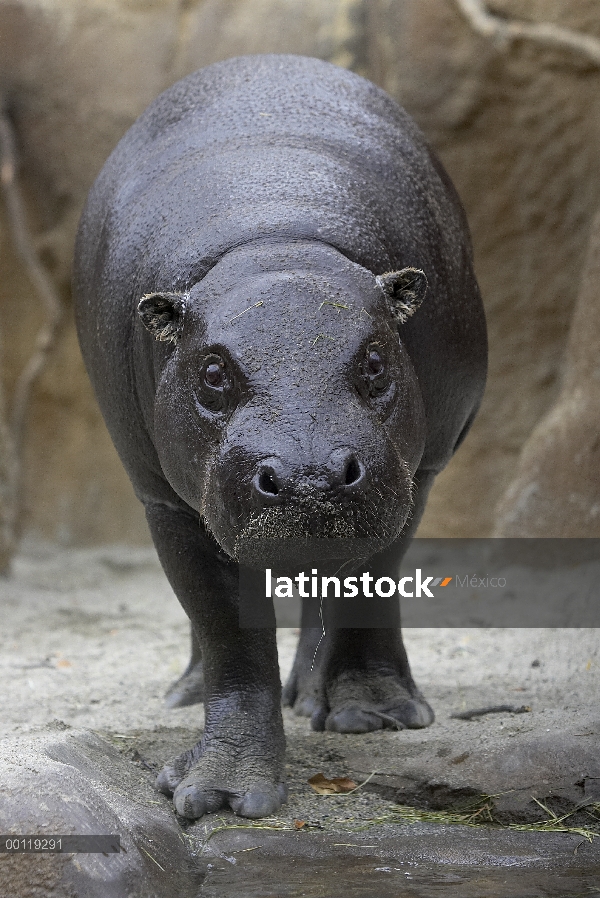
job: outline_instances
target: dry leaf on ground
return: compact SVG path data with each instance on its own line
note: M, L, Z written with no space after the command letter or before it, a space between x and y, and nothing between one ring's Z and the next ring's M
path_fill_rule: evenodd
M357 784L348 777L339 777L331 779L326 778L323 773L318 773L309 779L308 782L316 793L324 795L329 794L347 793L352 791L357 788Z

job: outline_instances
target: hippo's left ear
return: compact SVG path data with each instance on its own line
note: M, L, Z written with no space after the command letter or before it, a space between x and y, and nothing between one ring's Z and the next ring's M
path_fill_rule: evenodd
M376 277L376 281L386 295L392 316L397 323L404 323L420 307L428 288L427 278L422 270L414 268L405 268L399 271L386 273Z
M143 324L157 340L176 344L179 337L185 304L184 296L180 294L166 293L152 293L144 295L138 305L137 310Z

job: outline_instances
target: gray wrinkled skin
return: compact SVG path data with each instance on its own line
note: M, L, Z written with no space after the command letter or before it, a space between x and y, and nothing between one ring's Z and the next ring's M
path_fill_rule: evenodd
M295 56L255 56L218 63L175 84L148 108L112 153L90 193L77 236L75 276L78 329L84 358L109 430L145 511L161 563L192 624L192 657L186 673L169 691L171 706L205 701L206 725L201 742L165 766L156 783L183 815L194 819L228 804L241 816L258 817L275 812L285 798L280 684L274 631L238 626L238 560L257 566L274 564L257 543L263 537L361 538L369 548L368 569L373 575L398 577L400 561L421 516L433 479L448 461L471 425L483 392L486 366L485 324L462 207L445 173L407 114L373 84L327 63ZM330 629L310 670L318 633L305 629L283 698L318 729L352 732L429 725L434 715L413 682L398 625L397 629Z

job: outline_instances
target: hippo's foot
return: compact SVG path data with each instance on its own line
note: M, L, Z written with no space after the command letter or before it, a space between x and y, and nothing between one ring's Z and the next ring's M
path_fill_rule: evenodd
M274 725L270 740L267 732L253 732L254 726L244 733L237 726L235 734L218 725L219 735L207 735L191 749L171 760L163 768L156 781L156 789L172 797L176 811L183 817L195 819L228 806L238 815L249 818L258 818L274 814L287 799L287 786L282 782L284 751L283 727Z
M433 711L412 683L408 682L398 674L389 674L359 670L348 670L326 683L325 698L311 714L311 727L316 730L328 730L343 733L361 733L386 728L400 729L409 728L420 728L430 725L434 719Z
M313 730L326 730L344 733L360 733L387 728L400 729L426 727L434 721L433 711L414 684L400 637L396 634L384 635L386 631L366 630L359 631L340 631L323 639L315 656L316 638L314 631L301 638L294 666L284 692L284 703L292 706L296 714L310 717Z
M171 684L165 696L165 703L168 708L182 707L202 702L204 699L204 680L203 663L201 659L195 663L190 663L180 678Z

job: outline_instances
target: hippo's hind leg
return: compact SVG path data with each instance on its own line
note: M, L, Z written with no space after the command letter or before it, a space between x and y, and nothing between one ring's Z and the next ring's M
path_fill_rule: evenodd
M175 681L171 685L167 691L165 698L165 705L170 708L187 706L202 702L204 698L204 670L200 642L191 626L191 655L190 660L183 674Z
M404 728L421 728L433 723L434 713L413 681L399 626L394 628L331 629L322 637L321 630L303 629L292 670L284 691L284 703L293 707L297 714L311 717L313 729L358 733L389 727ZM419 473L415 477L414 505L412 517L401 538L385 553L373 560L369 569L375 579L382 576L397 577L399 561L406 551L421 517L435 475Z
M239 625L239 587L237 566L224 556L193 513L157 503L147 503L146 515L162 566L196 633L204 664L205 684L205 730L200 742L166 764L157 779L157 789L173 797L175 808L184 817L197 818L228 805L239 815L254 818L268 815L277 811L287 795L283 781L285 746L280 702L281 691L274 629L242 629Z

